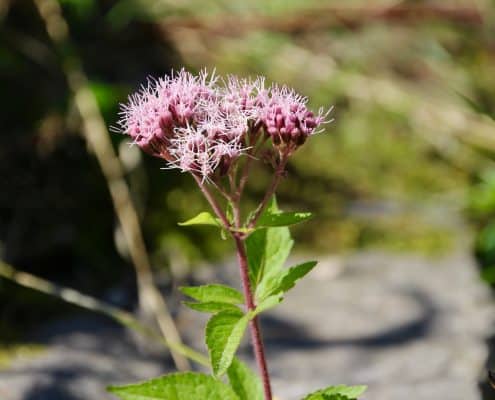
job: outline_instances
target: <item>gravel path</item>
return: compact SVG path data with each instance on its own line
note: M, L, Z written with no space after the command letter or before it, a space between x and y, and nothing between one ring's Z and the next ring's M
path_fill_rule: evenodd
M322 261L309 278L299 284L287 297L283 304L265 317L263 323L271 371L277 396L284 400L296 400L309 391L337 383L359 384L366 383L369 387L365 400L477 400L481 398L478 386L488 354L486 339L491 335L495 313L489 291L479 280L473 260L463 252L439 259L381 253L360 253L344 259L330 257ZM49 325L35 335L39 341L48 345L46 352L34 358L16 360L9 370L0 371L0 400L42 400L111 399L104 391L105 384L133 381L155 376L170 369L170 361L155 350L143 349L133 336L109 322L99 318L81 318ZM185 310L181 315L181 326L189 340L201 346L201 329L196 315ZM243 344L243 356L250 362L247 347ZM221 276L230 276L231 270Z
M412 399L417 400L471 400L480 399L477 383L481 376L488 353L485 339L490 333L495 314L489 291L479 280L473 261L461 253L439 260L377 254L360 254L349 259L343 266L343 272L336 279L328 280L338 261L330 259L320 265L320 269L293 291L280 308L273 313L274 322L291 321L294 327L287 326L282 336L269 338L269 346L276 391L283 399L292 400L309 391L333 383L366 384L370 387L365 398L380 400Z

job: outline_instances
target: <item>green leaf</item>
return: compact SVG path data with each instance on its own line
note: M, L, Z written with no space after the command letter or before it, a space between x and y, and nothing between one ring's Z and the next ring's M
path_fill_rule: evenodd
M325 389L320 390L309 395L304 398L304 400L355 400L364 393L367 387L363 385L357 386L352 386L338 385L336 386L331 386Z
M183 302L183 304L192 309L196 311L208 313L215 313L228 310L238 311L239 309L237 306L229 303L217 302Z
M297 224L312 218L313 217L312 213L306 212L280 212L272 213L268 212L261 216L257 223L257 227L282 227Z
M248 258L249 272L252 289L255 290L262 278L268 275L275 274L282 268L292 248L293 244L288 227L271 227L259 229L252 233L246 240L246 247ZM279 212L275 197L262 215L262 219L265 215L274 214Z
M208 348L213 371L216 376L220 376L224 374L230 366L241 341L250 318L250 314L245 315L241 312L229 311L222 311L211 317L206 326L206 344Z
M235 357L227 371L227 375L231 386L238 396L240 400L263 400L263 390L261 381L258 376L245 364Z
M284 273L281 280L280 287L281 291L284 293L291 289L295 286L296 281L300 279L310 272L317 264L317 261L309 261L292 267L287 270L283 271Z
M164 376L141 383L122 386L110 386L107 391L114 393L123 400L202 400L206 399L211 400L240 400L233 390L227 385L211 376L198 373L187 372L185 373L177 373Z
M288 269L281 270L277 274L268 276L261 281L256 291L256 298L258 302L262 302L268 297L277 293L285 293L289 290L294 287L296 282L308 273L316 266L317 262L315 261L310 261L295 266Z
M282 293L279 293L266 297L263 301L259 303L254 311L254 316L255 316L274 307L280 303L283 299L283 297Z
M208 285L189 287L181 287L180 291L184 294L202 303L208 303L212 302L217 303L226 303L235 305L244 303L244 298L242 294L235 289L225 285L217 284L210 284Z
M177 224L180 226L205 225L208 225L217 227L222 228L221 222L211 214L208 212L201 212L196 216L184 222L181 222Z

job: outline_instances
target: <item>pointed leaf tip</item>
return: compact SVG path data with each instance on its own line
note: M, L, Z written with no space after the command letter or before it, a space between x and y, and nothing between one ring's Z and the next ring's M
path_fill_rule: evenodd
M355 386L337 385L335 386L330 386L324 389L317 391L306 396L303 400L357 400L366 390L368 386L361 385Z
M258 221L257 226L258 228L263 227L278 227L289 226L303 222L312 218L313 214L309 212L277 212L273 213L269 212L262 215Z
M274 274L265 277L260 283L256 291L256 299L261 302L273 295L279 293L285 293L294 287L297 281L306 275L317 265L317 261L309 261L287 269L283 269Z
M282 302L283 300L283 294L279 292L279 293L267 297L260 303L259 303L254 311L254 316L255 316L272 308L276 306Z
M221 228L222 226L219 220L213 216L213 215L208 212L202 212L200 213L194 217L186 221L177 223L180 226L205 225L213 226Z
M180 287L179 290L184 294L202 303L208 303L212 302L217 303L226 303L236 305L244 304L244 296L237 290L228 286L220 284L208 284L208 285L184 287Z

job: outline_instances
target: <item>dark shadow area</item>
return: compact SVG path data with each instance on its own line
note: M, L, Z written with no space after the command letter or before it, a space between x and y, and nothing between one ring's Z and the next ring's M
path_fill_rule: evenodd
M143 371L135 371L136 366L145 365L164 373L175 370L173 361L160 345L151 344L108 319L90 314L81 314L73 318L60 320L46 325L39 331L27 337L29 341L48 346L50 354L46 356L42 354L41 363L34 360L27 365L21 365L17 368L0 372L0 376L24 379L32 384L22 397L26 400L71 400L97 398L101 389L113 383L137 381L136 376L142 376Z
M0 230L1 258L20 269L99 297L117 286L127 295L126 307L134 302L136 293L133 267L117 250L113 236L116 224L115 217L106 182L95 158L80 134L81 124L56 51L46 33L46 28L32 1L8 2L10 7L0 24L0 76L2 91L2 102L0 145ZM65 2L64 14L70 26L74 47L80 56L91 87L95 93L107 126L114 125L118 116L118 104L126 99L128 93L144 81L149 74L162 75L183 62L171 42L151 24L134 21L118 29L110 26L104 17L114 2L88 2L88 12L81 16L74 7ZM47 298L2 281L0 289L0 339L20 337L27 330L44 323L47 318L69 315L71 310ZM161 173L157 161L147 157L141 167L141 174L149 168L153 177ZM149 195L162 198L169 188L164 185L155 190L148 189ZM117 149L124 136L113 133L110 137ZM149 224L144 230L146 238L155 236ZM181 177L165 181L174 186Z
M25 400L82 400L82 398L74 395L74 394L67 391L62 388L56 386L48 385L36 385L25 395Z
M367 336L346 339L346 338L325 339L313 337L307 328L276 318L270 316L262 318L262 322L265 333L265 338L268 348L279 350L284 348L313 349L335 346L382 347L399 346L415 340L419 340L427 335L434 320L437 312L430 298L425 294L419 291L410 291L407 295L419 305L421 312L419 316L404 323L377 333Z
M77 368L57 368L46 370L44 375L50 378L45 384L42 379L42 383L36 384L24 395L24 400L88 400L87 391L80 395L75 390L77 380L83 380L90 379L94 381L98 380L102 382L102 386L106 386L104 382L110 382L116 378L109 374L105 374L100 371L80 366ZM77 387L84 388L81 383Z

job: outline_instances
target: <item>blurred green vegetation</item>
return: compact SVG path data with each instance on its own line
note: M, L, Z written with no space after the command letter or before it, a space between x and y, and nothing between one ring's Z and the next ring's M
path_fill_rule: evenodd
M483 228L479 249L495 264L495 226L490 222L495 210L494 154L495 140L493 121L476 111L495 112L495 9L493 1L341 1L143 0L61 0L71 33L108 126L116 124L119 103L150 76L158 76L183 66L192 70L215 69L220 74L265 75L268 80L289 84L308 97L314 107L334 105L333 120L325 132L314 137L293 157L288 178L280 188L281 204L290 209L315 211L318 219L294 229L304 251L335 252L371 247L434 254L454 246L469 228L458 214L468 206L474 229ZM80 124L57 56L31 1L7 1L0 5L0 57L1 97L0 174L3 183L0 198L0 254L12 264L53 280L99 295L116 286L134 290L134 279L119 232L103 176L79 133ZM158 270L188 270L205 258L210 261L223 257L231 246L206 228L177 228L177 224L205 208L205 204L189 177L173 171L163 171L161 162L141 153L121 135L111 134L124 166L142 221L154 267ZM261 195L269 172L259 168L248 192L252 204ZM2 286L0 304L9 304L9 315L21 306L12 301L14 288ZM0 322L7 320L6 306L0 306Z

